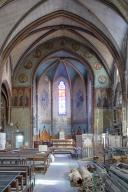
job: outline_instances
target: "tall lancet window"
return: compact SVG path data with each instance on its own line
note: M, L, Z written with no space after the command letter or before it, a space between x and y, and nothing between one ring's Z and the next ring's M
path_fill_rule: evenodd
M60 81L58 88L59 90L59 115L65 115L66 113L66 89L65 85L63 81Z

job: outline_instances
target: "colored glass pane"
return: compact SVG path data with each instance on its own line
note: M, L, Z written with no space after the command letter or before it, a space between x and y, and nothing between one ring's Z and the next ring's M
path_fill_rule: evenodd
M62 114L60 115L66 114L66 90L65 85L63 81L60 81L58 88L59 88L59 114Z

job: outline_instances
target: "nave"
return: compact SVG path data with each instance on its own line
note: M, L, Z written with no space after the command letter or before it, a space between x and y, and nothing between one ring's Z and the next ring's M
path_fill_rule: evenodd
M42 192L49 191L67 191L71 192L79 189L70 186L68 174L75 168L85 159L91 159L92 162L97 161L98 170L106 174L106 189L110 192L128 192L128 0L38 0L0 0L0 192L33 192L33 190ZM67 153L64 155L55 155L55 162L50 164L49 160L50 153ZM46 173L34 173L37 167L37 171L41 168ZM82 192L88 192L86 181ZM81 160L76 160L80 153ZM72 157L65 155L71 153ZM39 159L42 164L37 164ZM100 192L96 185L97 192ZM93 191L92 187L89 192Z
M78 191L76 187L72 187L70 184L69 178L68 176L70 172L71 169L76 168L79 166L78 161L74 159L71 158L70 154L55 154L55 161L50 164L50 166L45 174L42 173L36 174L35 179L35 185L34 192L76 192Z

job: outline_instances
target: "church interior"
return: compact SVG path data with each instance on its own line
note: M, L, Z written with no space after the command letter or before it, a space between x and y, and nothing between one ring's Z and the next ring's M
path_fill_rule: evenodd
M0 0L0 101L0 192L113 192L128 192L128 0L13 0Z

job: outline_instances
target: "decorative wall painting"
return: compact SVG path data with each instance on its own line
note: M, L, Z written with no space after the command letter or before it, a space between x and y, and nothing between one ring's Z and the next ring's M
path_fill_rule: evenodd
M48 106L49 100L48 91L44 89L42 95L41 101L43 109L44 109L45 111Z
M13 106L22 107L29 107L31 102L30 103L31 99L31 92L30 88L23 87L19 87L17 88L13 88L12 94L13 96L12 100L12 104Z
M87 59L88 57L88 59L94 57L91 55L93 54L87 51L84 53L84 55Z
M97 63L94 65L94 67L96 70L100 70L102 68L101 64Z
M21 73L18 78L18 80L22 83L24 83L28 81L28 76L26 74L22 73Z
M52 49L53 47L53 43L52 42L49 42L45 43L45 48L48 49Z
M38 48L37 48L34 53L33 56L36 58L40 58L41 56L41 50Z
M107 79L106 76L102 75L101 74L98 78L99 83L104 84L105 83Z
M79 89L76 94L76 107L78 108L82 107L84 99L83 96L83 92Z
M72 45L72 49L76 51L78 51L80 48L80 44L79 43L73 42Z
M96 106L98 107L107 108L111 107L111 96L112 95L108 94L112 92L108 89L98 89L96 92Z
M30 61L26 62L28 63L24 63L24 67L27 69L31 69L32 67L32 62Z
M65 39L61 39L60 42L60 46L63 46L61 47L65 46L66 42L66 40Z

